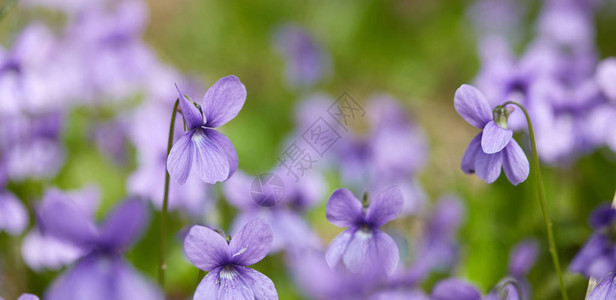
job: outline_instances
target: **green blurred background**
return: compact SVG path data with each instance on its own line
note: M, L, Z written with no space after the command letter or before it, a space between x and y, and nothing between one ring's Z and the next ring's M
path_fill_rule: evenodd
M459 237L463 258L456 274L471 281L484 291L489 291L506 273L509 251L513 245L526 237L535 236L541 243L540 256L529 277L535 299L558 299L558 286L547 249L540 212L533 185L528 181L514 188L503 176L494 184L488 185L473 176L463 174L459 166L463 151L477 131L457 115L452 104L454 91L460 84L471 82L478 69L477 40L465 11L473 2L456 0L438 1L344 1L297 1L249 0L245 1L149 0L150 20L145 36L162 60L176 67L185 74L196 75L206 87L222 76L233 74L241 78L248 91L247 101L239 116L223 128L237 149L240 169L252 174L263 172L275 165L284 136L293 129L295 106L304 94L287 87L284 78L284 60L273 45L274 33L279 25L290 22L306 28L331 56L333 74L314 89L336 97L345 91L361 102L375 92L386 92L400 99L427 134L430 150L429 162L420 175L420 181L431 199L450 192L461 196L466 205L467 216ZM553 221L563 270L591 232L586 219L596 204L612 200L616 184L616 157L605 148L568 166L544 170L548 199L548 211ZM67 164L53 183L27 182L11 190L18 190L22 199L40 197L43 187L49 184L69 189L93 182L100 184L103 203L100 216L126 195L125 180L135 167L134 159L128 166L118 167L86 140L85 126L89 113L77 110L72 113L65 136L68 152ZM168 294L175 299L191 296L197 281L197 269L184 259L180 241L173 235L168 264ZM126 254L138 269L155 279L158 250L157 238L159 217L154 214L147 234ZM281 299L302 299L285 270L281 254L266 258L253 267L273 279ZM616 55L616 19L613 14L603 11L597 17L597 39L601 57ZM40 295L55 273L36 274L21 266L23 283L16 279L16 290L28 290ZM32 17L32 13L17 7L0 24L0 36L4 43ZM309 214L309 219L327 244L340 230L326 221L323 201L321 206ZM571 299L581 299L585 293L587 282L582 276L567 273L565 277ZM527 1L528 13L520 31L525 40L532 35L535 15L541 3ZM221 201L219 216L225 229L235 210ZM185 217L175 214L170 232L174 233L189 223ZM3 233L3 248L19 247ZM336 188L336 180L331 180L327 196ZM433 277L424 286L429 292Z

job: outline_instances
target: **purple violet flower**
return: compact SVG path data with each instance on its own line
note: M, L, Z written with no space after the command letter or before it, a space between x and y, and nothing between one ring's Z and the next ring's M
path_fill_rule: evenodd
M191 228L184 242L184 251L189 260L200 269L209 272L198 286L193 299L197 300L234 299L279 299L273 283L268 277L259 272L247 267L262 260L270 251L273 238L271 229L268 223L261 219L254 219L243 227L241 231L228 242L221 234L207 227L196 225Z
M32 228L25 236L21 247L23 260L29 268L37 272L43 271L44 269L57 270L64 266L72 263L81 257L86 255L88 251L62 239L59 239L51 234L44 234L40 228ZM88 186L80 190L67 192L52 188L47 190L43 197L43 202L51 201L47 199L60 198L70 202L78 207L88 218L93 218L96 210L99 204L100 197L98 188L94 186Z
M513 131L507 128L507 113L494 114L495 120L489 104L484 95L477 89L469 85L463 85L455 92L454 104L456 111L471 125L482 130L470 143L462 159L461 167L464 172L468 174L476 173L479 178L489 183L493 182L500 176L501 166L507 177L512 184L516 185L526 180L529 173L529 163L523 151L513 137Z
M235 117L239 112L244 104L246 97L246 89L236 76L228 76L220 79L205 93L201 108L198 107L178 90L181 108L188 131L175 142L168 157L167 168L171 177L183 185L193 169L203 181L211 184L228 179L235 171L238 165L237 154L233 145L227 137L213 129L226 123Z
M596 72L595 79L599 86L601 90L606 97L612 101L616 102L616 58L612 57L605 59L598 64Z
M599 283L592 291L586 300L605 300L616 299L616 273L611 273L602 279Z
M149 101L144 103L134 111L129 129L128 137L134 145L138 153L137 158L138 167L130 176L127 181L127 188L130 194L150 199L157 210L162 209L164 185L160 184L165 178L168 138L166 134L169 129L169 123L170 112L174 103L167 100L178 94L174 87L169 97L169 91L165 91L160 95L152 95ZM204 213L213 211L217 198L210 195L211 185L205 183L197 177L189 177L182 186L174 180L170 181L169 200L168 206L169 210L180 210L187 213L192 217L199 218L203 217ZM180 118L176 118L175 135L179 136L183 134L182 125L184 121ZM153 135L142 135L146 131L157 132ZM160 78L160 82L165 81Z
M276 45L278 49L286 58L287 62L286 71L286 75L289 85L296 87L303 87L315 85L320 80L328 74L330 66L329 58L325 52L307 31L300 27L292 25L284 25L278 31L276 37Z
M16 196L0 187L0 231L4 230L6 232L10 235L19 235L27 228L29 219L27 211L25 207Z
M609 205L605 204L600 206L594 210L589 219L590 224L595 231L582 248L573 259L569 267L572 272L580 273L588 277L599 278L603 278L616 269L616 259L614 256L616 249L613 236L610 229L613 225L616 218L616 210Z
M105 221L100 227L93 222L90 209L86 206L75 203L60 193L55 193L43 199L38 211L41 220L40 227L44 234L48 234L66 242L70 243L79 248L87 255L79 260L73 267L57 279L47 291L45 298L50 300L105 299L118 299L122 300L137 299L164 299L157 287L138 273L120 256L136 239L145 227L147 216L147 208L140 200L130 199L122 202L110 213Z
M403 198L399 188L391 187L377 195L366 208L348 189L339 189L333 192L326 206L326 215L328 220L336 226L349 228L337 236L331 243L326 254L326 259L330 267L334 267L342 260L347 269L353 273L365 274L370 273L380 273L392 274L399 262L399 250L393 239L379 228L399 215L403 205Z

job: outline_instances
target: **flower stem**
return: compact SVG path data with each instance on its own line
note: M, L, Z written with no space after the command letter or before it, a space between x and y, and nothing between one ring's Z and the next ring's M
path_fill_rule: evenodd
M549 251L551 255L553 264L558 277L561 292L563 300L568 300L567 293L560 267L552 225L547 213L546 207L545 192L538 157L534 133L530 118L525 108L519 103L512 101L507 101L502 105L503 107L509 104L517 105L523 112L526 118L531 142L532 152L532 163L534 168L533 172L537 188L538 196L548 239L549 247Z
M165 177L164 190L163 203L161 215L160 240L159 256L159 260L158 283L164 291L165 279L165 275L166 265L165 261L166 247L166 227L167 223L168 201L169 188L170 176L165 163ZM168 138L167 152L166 158L168 156L172 147L173 142L175 119L179 102L179 99L175 101L171 118L169 133Z

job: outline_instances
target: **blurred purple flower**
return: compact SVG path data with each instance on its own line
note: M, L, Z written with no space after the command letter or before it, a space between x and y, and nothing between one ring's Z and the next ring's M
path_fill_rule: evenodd
M39 272L45 269L56 270L75 261L86 254L87 252L74 244L58 238L50 234L45 234L38 228L32 228L26 235L23 240L22 247L22 256L27 266L33 270ZM74 191L61 191L55 188L47 190L43 196L42 202L51 201L47 199L61 198L77 206L90 218L94 218L95 212L99 203L99 190L94 186L88 186L80 190ZM45 252L40 250L45 248Z
M395 182L414 175L423 168L428 158L428 148L426 138L422 130L415 124L399 101L388 95L382 94L373 96L367 105L368 111L374 112L369 116L373 128L371 140L372 156L372 162L376 176L373 179L385 182Z
M606 145L614 152L616 152L616 131L611 129L616 128L616 107L606 103L606 104L595 106L586 116L585 122L583 124L583 130L586 134L587 141L594 147L600 147Z
M114 120L103 122L98 122L92 125L91 132L92 138L100 151L118 165L123 165L127 163L128 159L128 149L126 132L128 127L128 119L124 116L117 116Z
M401 212L404 200L399 189L392 187L380 193L374 198L366 209L362 206L362 202L356 198L348 189L338 189L332 194L326 206L327 219L336 226L349 228L337 236L330 244L326 254L326 259L330 267L335 267L342 260L349 271L362 274L373 273L380 274L384 273L388 275L392 274L399 262L399 253L398 248L393 239L379 228L388 222L396 218Z
M21 30L10 52L4 53L0 47L0 96L3 100L0 104L0 114L12 114L26 112L39 113L62 102L60 97L53 88L57 80L49 72L50 61L54 57L58 42L52 32L44 24L34 23Z
M156 65L158 62L152 49L141 40L140 36L147 22L147 8L144 2L136 0L118 2L104 9L93 5L82 11L68 23L66 30L68 49L73 52L73 57L68 59L69 64L80 66L78 73L87 75L80 79L81 98L87 97L90 101L111 100L124 100L134 95L143 84L152 65Z
M520 278L525 276L530 270L534 265L536 261L538 253L538 244L536 240L532 239L528 239L521 242L517 244L511 252L509 260L509 274L517 278Z
M351 273L341 265L331 268L326 261L326 254L320 250L308 248L290 250L287 260L287 265L293 275L293 279L307 298L327 300L332 299L365 299L379 289L383 288L383 284L387 284L387 279L376 273L372 274L355 274Z
M76 265L56 279L48 289L44 298L52 300L76 300L83 299L102 300L113 299L122 300L145 299L164 299L163 295L153 283L143 277L119 255L101 255L97 253L91 253L78 261Z
M229 243L221 234L209 228L197 225L193 226L184 240L184 251L189 260L200 269L209 272L198 286L193 298L206 300L223 299L279 299L273 282L264 274L247 267L262 260L269 252L273 238L270 226L263 219L255 219L246 224L238 234L234 236Z
M594 27L592 15L592 5L584 4L584 2L589 3L594 1L558 0L545 1L542 12L539 17L538 29L543 38L551 40L559 44L573 48L594 43Z
M529 172L529 163L524 152L513 137L513 131L507 128L507 115L498 116L498 120L493 120L493 113L488 102L483 94L475 88L469 85L462 85L456 92L454 99L454 105L457 112L471 125L482 130L470 143L463 157L461 166L463 171L468 174L477 173L478 177L490 184L499 177L502 167L507 177L512 184L516 185L527 179Z
M616 273L610 273L609 275L605 276L593 290L590 294L586 299L589 300L605 300L616 299Z
M342 139L339 149L339 158L343 180L348 184L360 186L376 182L376 185L389 185L397 183L415 175L426 164L428 153L427 143L423 132L406 113L406 109L393 97L381 94L373 96L367 106L367 110L373 112L370 116L371 131L365 136L350 136Z
M609 100L616 102L616 58L612 57L605 59L598 64L596 72L595 79L599 86L601 90Z
M476 287L463 280L455 278L449 278L440 281L434 286L430 300L433 300L501 300L522 300L515 286L517 283L513 280L506 278L501 281L489 294L483 297Z
M322 198L324 190L324 180L316 173L309 173L298 181L293 180L274 169L272 173L281 175L284 185L284 194L277 204L271 207L265 207L258 204L252 191L253 178L240 171L223 184L223 193L226 200L240 211L233 221L231 227L234 233L256 217L262 218L270 223L273 235L272 252L276 252L282 250L301 249L309 247L314 248L322 248L321 241L309 224L303 217L304 212L316 205ZM273 197L273 195L264 195Z
M534 265L538 255L538 242L533 239L527 239L517 244L511 252L509 259L509 274L516 279L523 297L523 299L529 299L530 293L530 285L526 277L527 274Z
M17 197L2 187L0 187L0 231L4 230L6 232L10 235L19 235L27 228L29 221L29 217L26 208Z
M307 31L297 26L289 25L285 25L280 28L276 35L276 45L279 51L285 56L287 61L286 70L286 78L289 84L294 87L305 87L315 85L320 80L328 74L330 66L330 62L324 50L321 48Z
M428 274L428 272L435 270L442 272L446 272L454 267L459 257L459 247L456 241L456 234L464 219L465 215L464 207L459 198L451 195L447 195L439 199L433 210L432 214L426 222L425 234L423 234L423 238L418 241L415 252L417 258L412 265L411 270L416 274L410 273L409 275L422 277Z
M49 235L44 235L37 229L31 229L26 235L23 240L22 249L22 257L27 266L31 269L37 272L43 271L43 269L57 270L68 264L72 263L84 255L84 253L80 248Z
M598 207L594 210L589 219L590 224L595 231L582 248L573 259L568 268L573 272L580 273L588 277L599 278L603 278L608 274L616 269L616 258L614 254L616 250L611 233L611 227L616 219L616 210L609 205L605 204Z
M430 298L422 291L418 289L414 289L410 290L389 290L378 292L367 299L371 300L429 300Z
M434 300L481 300L482 297L479 291L473 286L467 282L456 278L451 278L442 280L435 285L432 292L431 299Z
M64 164L64 149L61 143L60 136L64 121L64 114L57 112L47 112L47 113L28 116L19 114L3 115L1 119L3 126L0 126L0 152L4 156L3 171L8 180L19 181L29 178L39 179L53 177Z
M124 261L121 255L137 238L144 228L147 217L147 208L142 202L136 199L129 199L118 205L108 216L104 223L98 226L93 222L91 212L86 206L81 206L57 193L44 199L39 208L40 224L42 232L72 244L88 254L82 258L69 270L53 283L46 293L46 299L59 299L66 300L87 298L92 299L134 299L138 298L155 299L163 299L162 295L155 285L140 275Z
M192 168L203 181L211 184L228 179L235 171L238 165L237 153L230 140L224 135L213 129L226 123L235 117L239 112L244 104L246 97L246 89L236 76L228 76L220 79L205 93L201 109L188 99L178 90L180 104L183 116L189 131L177 140L172 148L167 161L167 168L171 177L181 184L185 183Z
M558 76L562 65L562 60L555 48L547 43L532 43L522 57L517 58L513 55L507 42L501 38L491 37L483 40L480 49L482 64L480 71L475 80L476 85L485 95L491 107L502 104L506 101L513 100L526 105L533 102L529 92L536 81L547 77ZM516 117L523 121L523 113L514 111L511 116L514 122ZM521 124L511 124L514 128L526 126L522 121Z

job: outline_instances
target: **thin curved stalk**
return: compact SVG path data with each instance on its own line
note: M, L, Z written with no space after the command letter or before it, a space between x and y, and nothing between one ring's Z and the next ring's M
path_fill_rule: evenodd
M162 289L164 290L165 282L165 271L167 266L165 261L166 253L166 228L167 224L168 204L169 184L170 180L170 176L165 163L165 181L164 188L163 205L161 215L161 217L159 259L158 282ZM172 147L174 134L174 128L176 115L179 102L179 98L174 105L172 114L171 119L169 132L168 139L168 143L166 157L168 157Z
M507 101L502 105L503 107L509 104L515 105L522 110L526 118L531 142L532 154L532 163L534 168L533 172L537 188L538 198L540 203L541 209L549 244L549 251L551 255L553 264L558 277L561 292L563 300L568 300L567 292L560 267L552 225L547 213L546 205L544 184L542 179L539 161L537 151L534 133L529 115L525 108L519 103L512 101Z

